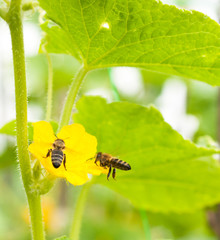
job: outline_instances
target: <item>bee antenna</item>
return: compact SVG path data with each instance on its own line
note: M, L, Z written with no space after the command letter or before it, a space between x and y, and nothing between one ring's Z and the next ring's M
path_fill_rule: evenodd
M60 139L62 140L65 140L71 138L69 137L65 138ZM56 137L58 140L58 136L55 134L54 134Z
M96 154L94 157L87 159L87 161L94 159L96 156Z

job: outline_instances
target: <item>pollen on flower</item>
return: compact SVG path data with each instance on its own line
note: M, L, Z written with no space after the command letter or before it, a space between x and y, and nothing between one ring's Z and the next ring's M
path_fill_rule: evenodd
M43 121L33 123L34 130L33 143L29 147L29 151L37 158L48 172L54 176L64 178L74 185L81 185L89 180L88 173L98 175L104 172L102 168L95 165L94 161L89 161L87 160L95 157L97 150L97 142L96 137L91 135L87 133L82 125L77 123L69 125L63 127L59 133L55 134L50 123Z

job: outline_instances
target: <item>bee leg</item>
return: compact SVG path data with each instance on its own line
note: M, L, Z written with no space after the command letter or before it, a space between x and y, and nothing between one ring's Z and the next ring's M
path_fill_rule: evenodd
M44 158L48 158L49 157L51 152L52 152L52 149L48 149L48 153L47 153L46 157L42 157Z
M109 171L107 176L107 180L109 180L109 177L111 173L111 169L112 169L110 164Z
M64 154L64 158L63 162L65 170L67 170L66 167L66 154Z
M96 159L94 163L98 166L97 161L98 161L96 157Z
M116 169L114 167L112 174L113 179L115 180L116 173Z

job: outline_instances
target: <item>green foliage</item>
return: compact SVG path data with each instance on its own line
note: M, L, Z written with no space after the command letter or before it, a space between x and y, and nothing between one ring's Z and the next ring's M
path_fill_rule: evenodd
M3 134L11 135L12 136L16 136L16 120L13 120L7 123L0 129L0 133ZM28 124L29 129L32 125L31 123L28 123Z
M105 1L100 0L96 1L89 0L85 1L71 0L62 1L60 0L40 0L41 7L47 12L47 17L54 22L52 23L48 21L43 24L42 28L47 34L43 41L46 46L47 51L55 53L65 53L73 56L90 69L118 66L127 66L138 67L150 70L197 79L213 85L219 85L220 68L219 45L220 28L218 24L205 15L199 12L178 9L174 6L167 5L155 0L133 0L129 1L125 0Z
M17 157L16 153L16 149L14 145L10 144L9 144L5 151L1 154L0 155L0 169L8 167L16 163L16 157Z
M104 99L97 97L83 97L77 104L78 113L74 115L74 120L84 125L87 131L97 137L98 143L98 151L109 153L129 163L132 169L128 172L117 170L117 182L112 179L108 182L105 175L98 177L96 181L120 193L131 200L135 206L153 211L164 212L187 212L217 203L220 199L220 189L219 185L220 175L220 169L218 163L211 156L218 151L214 148L198 147L190 141L184 139L165 122L158 110L151 106L147 108L142 106L125 102L118 102L107 104Z

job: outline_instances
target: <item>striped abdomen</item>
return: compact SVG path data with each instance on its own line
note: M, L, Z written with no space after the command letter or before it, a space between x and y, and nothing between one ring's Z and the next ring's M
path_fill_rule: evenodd
M111 160L111 164L113 168L115 168L123 170L129 170L131 169L130 165L126 162L116 158L112 158Z
M52 153L51 157L52 163L55 168L59 168L62 163L64 156L63 152L60 150L54 149L53 151L52 149Z

